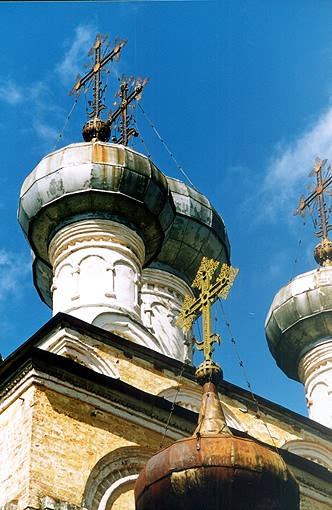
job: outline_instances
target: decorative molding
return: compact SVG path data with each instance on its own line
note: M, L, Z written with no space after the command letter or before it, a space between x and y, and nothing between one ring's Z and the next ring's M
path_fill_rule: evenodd
M98 510L107 510L107 508L111 508L115 500L118 496L119 489L122 494L128 492L133 491L135 482L139 475L139 472L134 474L125 476L112 483L112 484L105 492L101 500L99 505ZM133 498L134 500L134 494L132 494Z
M96 350L65 330L61 330L39 346L42 349L68 358L101 374L114 378L120 378L120 374L119 371L110 360L101 357Z
M160 344L162 352L171 357L187 363L192 363L193 353L193 336L191 331L185 332L175 324L184 300L184 296L188 294L193 295L189 286L182 279L163 270L150 268L145 268L142 273L141 300L141 315L144 326L155 335Z
M156 452L151 449L137 446L127 446L117 449L100 459L91 471L85 487L82 505L92 510L106 510L109 506L110 501L115 490L120 487L127 485L130 491L134 481L148 460Z
M133 318L129 317L125 310L120 308L114 311L108 311L106 307L93 319L92 324L113 333L134 343L151 349L158 352L165 354L159 341L149 330L140 323L133 320Z
M282 448L295 454L312 461L324 467L330 471L332 471L332 450L325 447L320 444L310 441L303 439L305 440L292 440L285 443Z
M57 264L68 257L68 253L73 253L81 249L81 244L85 244L87 247L94 248L98 247L109 248L110 244L126 256L131 254L143 264L145 252L144 244L140 236L130 228L111 220L101 219L97 218L93 220L83 220L72 223L64 227L53 236L49 245L49 255L52 266L57 260Z

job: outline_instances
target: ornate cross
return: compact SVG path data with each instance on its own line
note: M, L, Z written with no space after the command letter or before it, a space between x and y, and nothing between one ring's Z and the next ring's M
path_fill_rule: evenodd
M84 125L82 133L85 141L93 141L98 140L105 141L109 140L112 126L116 130L120 132L120 137L117 139L115 135L112 140L117 144L127 145L131 136L137 136L138 134L134 128L130 128L129 124L132 119L128 114L128 109L134 100L140 101L142 91L147 82L146 78L143 82L141 79L135 80L122 77L120 88L115 97L120 97L120 103L116 111L106 121L100 120L100 114L107 106L103 103L106 87L101 88L101 72L104 68L106 64L113 60L119 61L120 53L128 40L121 41L117 38L113 49L102 56L102 46L108 36L103 36L97 34L95 42L88 55L89 56L94 55L94 63L88 73L82 78L79 76L75 85L70 94L78 93L81 88L93 80L93 101L88 103L92 105L92 109L87 115L91 120ZM119 128L115 123L119 116L121 119ZM111 45L107 42L106 49Z
M211 329L211 304L219 297L226 299L230 289L238 272L236 268L223 264L221 270L214 283L212 283L212 278L219 265L219 262L203 257L202 261L192 285L193 288L198 288L200 293L197 299L192 298L188 295L185 296L184 303L177 321L179 326L186 330L190 329L195 319L198 312L201 311L203 323L203 342L196 341L196 346L198 350L203 350L205 361L212 361L213 343L220 343L220 337L216 334L212 334Z
M317 185L313 192L305 199L304 196L301 196L298 208L295 210L294 215L299 213L304 216L306 208L310 206L313 202L313 206L309 213L311 213L314 207L317 206L319 215L319 231L314 234L318 237L322 237L322 241L315 247L314 253L314 257L317 263L323 267L332 265L332 244L328 237L328 233L332 228L332 226L328 224L328 214L326 208L325 198L324 194L326 193L328 188L332 183L332 176L329 175L332 166L329 166L323 176L323 169L328 159L321 160L318 156L315 161L314 169L310 172L309 176L312 176L316 174L316 179Z
M114 59L118 61L120 57L121 50L126 44L127 40L121 41L116 38L114 48L103 56L101 54L101 47L109 35L102 36L97 34L95 42L87 56L94 54L94 64L89 72L82 78L79 75L76 83L70 94L76 93L93 78L94 82L93 89L93 97L92 110L87 116L91 118L98 118L102 110L107 107L102 102L101 77L101 72L107 63ZM106 47L109 47L109 42Z
M130 128L129 125L131 119L128 115L128 109L134 100L139 101L141 98L142 91L148 80L146 78L143 82L140 78L135 81L132 77L128 79L123 75L120 87L115 97L120 97L120 103L117 109L112 113L107 122L111 126L113 125L114 129L120 131L120 138L117 139L115 136L112 138L113 142L124 145L126 146L131 136L137 136L138 134L134 128ZM120 129L114 122L120 117L121 119L121 124ZM113 105L117 105L116 101Z
M330 165L323 176L323 169L328 159L321 160L318 156L315 161L314 169L309 174L310 177L316 174L316 179L317 185L313 192L305 199L303 196L301 196L299 205L294 214L295 215L299 213L304 217L305 209L308 207L314 202L316 203L318 210L320 222L319 223L320 230L316 234L317 237L327 238L329 229L331 231L332 226L328 224L328 219L327 214L324 194L332 182L332 176L329 176L331 167Z

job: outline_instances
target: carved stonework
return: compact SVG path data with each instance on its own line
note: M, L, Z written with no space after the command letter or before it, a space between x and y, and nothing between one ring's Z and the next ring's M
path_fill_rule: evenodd
M98 350L89 345L75 333L64 329L62 329L53 335L46 341L40 345L41 349L69 358L78 363L106 376L119 379L120 375L119 371L112 361L106 357L102 357L98 352Z
M182 361L192 362L192 344L193 340L191 331L184 332L176 323L183 301L185 295L192 292L187 284L179 278L167 272L157 269L148 268L143 270L142 276L141 299L141 310L143 325L159 340L161 351L169 356Z
M139 290L140 275L145 252L143 240L133 231L127 227L109 220L95 219L71 224L63 228L52 238L49 248L49 255L53 268L53 315L60 311L74 315L91 323L101 313L112 311L123 313L140 323Z

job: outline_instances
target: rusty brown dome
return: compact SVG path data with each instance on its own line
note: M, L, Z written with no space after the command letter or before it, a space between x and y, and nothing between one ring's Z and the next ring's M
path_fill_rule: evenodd
M210 418L208 424L203 425L200 433L197 428L194 437L180 440L171 446L159 452L150 459L136 481L135 492L136 510L286 510L299 510L299 490L297 482L278 453L248 438L236 437L231 434L225 422L220 431L216 433L214 429L219 420ZM218 395L214 384L206 383L203 389L203 406L207 415L211 414L208 409L209 399L214 406Z

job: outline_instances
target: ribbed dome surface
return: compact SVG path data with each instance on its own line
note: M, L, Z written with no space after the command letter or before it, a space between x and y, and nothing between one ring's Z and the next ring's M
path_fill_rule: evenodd
M175 216L164 242L160 252L152 262L151 267L162 269L178 276L190 285L194 279L203 257L211 258L220 262L229 264L230 256L230 246L225 225L222 219L206 197L181 181L166 177L175 207Z
M279 367L292 379L299 380L298 371L298 361L313 346L323 342L330 338L332 333L332 267L323 267L295 277L276 294L267 316L265 328L269 348Z

